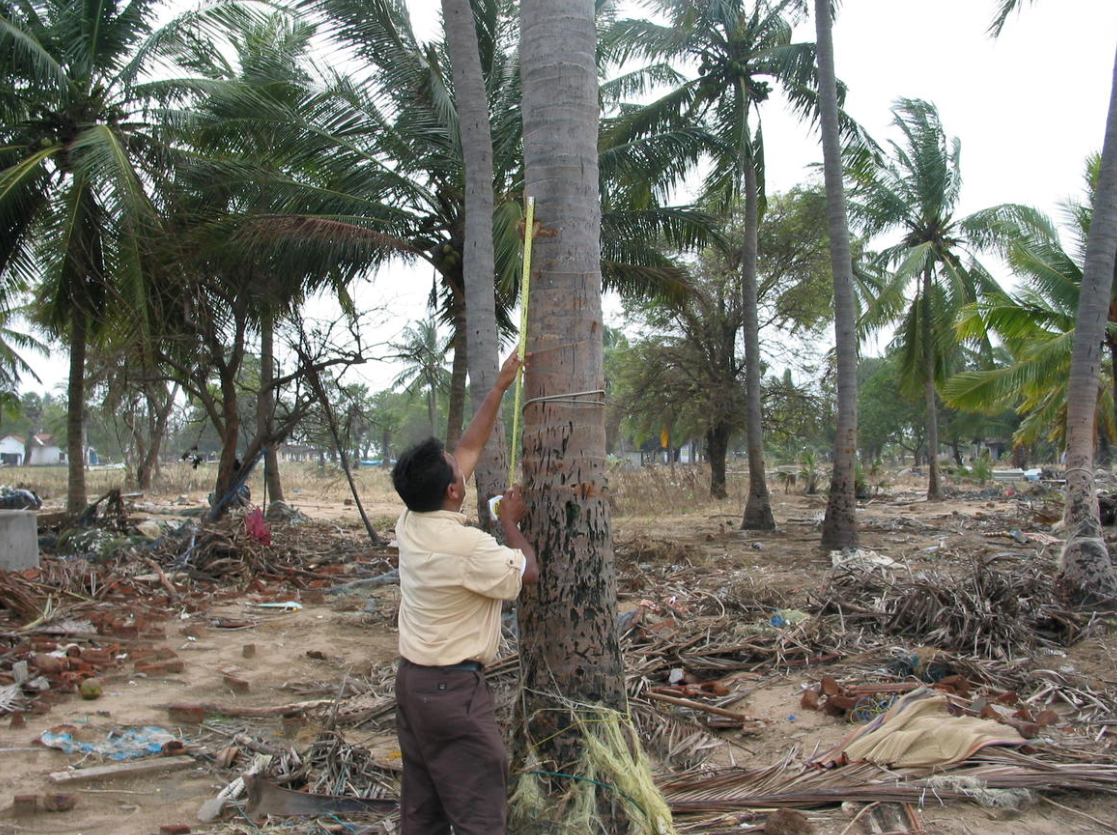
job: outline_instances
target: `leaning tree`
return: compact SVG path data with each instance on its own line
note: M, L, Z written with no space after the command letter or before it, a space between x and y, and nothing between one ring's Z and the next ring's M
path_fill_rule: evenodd
M1111 605L1117 598L1117 579L1101 536L1094 476L1095 415L1102 342L1107 323L1115 261L1117 257L1117 65L1115 61L1099 175L1094 197L1094 212L1086 249L1076 322L1067 399L1067 454L1065 523L1072 531L1060 559L1059 582L1061 589L1070 600L1086 605L1101 603ZM994 35L999 35L1010 13L1019 6L1018 0L999 0L997 15L991 28Z

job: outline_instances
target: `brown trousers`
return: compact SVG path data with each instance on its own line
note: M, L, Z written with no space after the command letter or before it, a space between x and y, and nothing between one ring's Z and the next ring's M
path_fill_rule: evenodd
M402 835L449 835L452 825L454 835L505 835L506 809L507 758L501 733L496 722L493 699L482 671L418 666L402 658L397 671L396 684L397 730L403 765L401 796Z

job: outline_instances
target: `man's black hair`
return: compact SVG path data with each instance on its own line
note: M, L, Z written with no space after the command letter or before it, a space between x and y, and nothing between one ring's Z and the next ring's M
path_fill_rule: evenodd
M392 471L392 481L397 492L408 508L415 512L427 512L441 510L447 488L454 480L453 471L444 454L445 446L436 438L432 437L405 450L399 457Z

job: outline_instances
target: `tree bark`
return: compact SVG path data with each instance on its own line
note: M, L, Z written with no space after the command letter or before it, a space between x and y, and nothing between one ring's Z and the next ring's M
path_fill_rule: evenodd
M759 210L759 193L754 159L744 160L745 198L745 230L741 273L743 334L745 346L745 357L747 440L749 487L741 528L745 530L772 530L776 527L766 481L762 419L763 409L761 394L761 360L759 348L757 265Z
M1100 525L1094 478L1095 423L1102 342L1108 318L1117 248L1117 63L1116 59L1098 182L1095 190L1093 214L1088 235L1067 395L1067 454L1065 522L1071 533L1060 560L1057 584L1066 598L1077 605L1090 606L1117 599L1117 578L1105 548L1097 546Z
M857 548L859 539L856 518L857 393L857 341L851 253L843 179L838 120L837 91L829 0L813 0L816 29L816 48L820 94L819 99L831 264L833 274L837 379L837 420L833 451L833 466L827 508L822 527L821 544L828 548Z
M529 514L524 531L536 549L541 570L540 581L521 596L520 637L522 684L517 758L531 752L537 769L564 773L585 758L579 717L596 705L625 712L626 698L623 667L615 623L617 593L605 459L605 422L600 257L600 204L597 161L598 95L595 59L596 37L593 0L523 0L521 7L521 60L526 194L536 197L536 216L543 228L534 245L528 348L536 354L526 376L523 471ZM556 777L542 784L556 795L575 786ZM547 822L539 819L531 824L545 830ZM558 821L568 810L552 809ZM616 798L597 795L606 806Z
M727 425L719 422L707 432L706 439L711 473L710 490L711 497L717 499L724 499L728 497L726 486L726 459L729 437L729 430Z
M467 334L467 308L465 300L455 294L454 307L454 357L452 365L447 412L447 426L445 441L447 448L452 449L456 446L461 436L464 421L466 381L470 346Z
M260 386L257 398L257 434L269 438L274 436L274 416L276 400L273 384L274 378L274 319L269 311L264 311L261 318L260 331ZM284 495L281 481L277 451L274 443L269 443L264 454L264 483L269 501L284 501Z
M137 469L138 489L145 491L151 489L154 478L159 469L159 457L162 443L173 407L178 386L173 387L170 391L166 391L165 384L160 384L167 396L161 403L150 392L150 387L146 396L149 412L154 411L154 419L150 421L151 430L146 452L141 459Z
M925 271L923 277L923 297L920 303L924 304L923 327L922 338L923 342L924 390L926 409L928 476L927 500L936 501L942 499L942 491L938 456L939 450L939 441L937 415L937 398L935 380L935 360L933 346L931 307L931 276L929 271Z
M471 403L475 413L495 381L499 365L499 338L495 312L494 263L492 217L494 206L493 181L493 158L488 101L479 50L476 23L468 0L442 0L447 49L451 61L466 184L464 230L463 276L466 304L466 334ZM477 465L474 473L479 506L483 508L489 498L506 489L507 445L500 416ZM482 525L492 532L496 525L487 513L479 512Z
M88 503L85 480L85 468L83 438L85 398L85 365L89 320L84 304L74 304L72 312L67 412L67 448L68 462L67 513L73 516L80 514Z

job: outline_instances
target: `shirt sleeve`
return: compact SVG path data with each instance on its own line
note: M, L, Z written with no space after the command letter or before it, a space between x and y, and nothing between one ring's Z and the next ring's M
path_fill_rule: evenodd
M522 575L526 566L526 558L520 550L502 546L492 535L481 533L469 555L464 580L464 586L475 593L492 598L504 600L514 599L520 592Z

